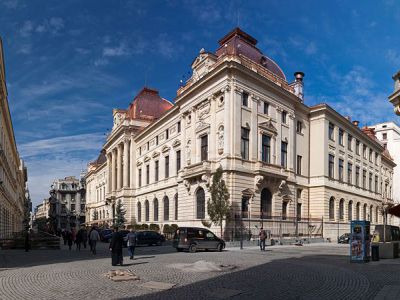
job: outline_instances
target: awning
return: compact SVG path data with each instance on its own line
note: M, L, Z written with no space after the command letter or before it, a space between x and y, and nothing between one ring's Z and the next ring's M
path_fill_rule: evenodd
M394 206L390 208L389 207L388 213L395 216L400 218L400 204L398 204Z

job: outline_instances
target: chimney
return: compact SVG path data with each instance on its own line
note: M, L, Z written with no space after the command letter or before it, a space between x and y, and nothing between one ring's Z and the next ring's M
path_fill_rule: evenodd
M305 75L303 72L299 71L294 73L295 81L293 85L294 86L295 94L295 95L301 99L301 102L303 102L304 98L303 88L304 84L303 83L303 79Z
M355 120L351 123L354 123L352 124L358 127L359 125L359 121L357 120Z

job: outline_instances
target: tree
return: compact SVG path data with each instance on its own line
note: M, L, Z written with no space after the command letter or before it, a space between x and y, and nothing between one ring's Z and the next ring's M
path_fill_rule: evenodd
M222 179L223 171L220 166L216 171L213 177L212 183L210 187L211 199L208 199L207 206L207 211L210 218L213 223L220 226L221 236L222 238L222 224L224 219L228 220L230 216L231 208L229 201L230 196L224 180Z
M120 227L124 225L126 221L125 216L126 211L125 210L121 201L122 200L118 200L117 205L116 203L115 211L114 226Z

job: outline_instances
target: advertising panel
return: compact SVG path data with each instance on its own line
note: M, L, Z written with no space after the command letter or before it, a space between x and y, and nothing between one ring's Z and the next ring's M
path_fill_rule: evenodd
M350 256L351 262L364 262L369 261L370 257L370 221L351 221L350 247Z

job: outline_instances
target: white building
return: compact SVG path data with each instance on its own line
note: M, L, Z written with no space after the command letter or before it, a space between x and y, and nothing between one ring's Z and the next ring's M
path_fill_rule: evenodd
M105 164L106 179L102 181L94 177L104 173L102 164L88 173L87 182L94 182L93 190L99 188L105 183L105 201L98 205L115 207L116 201L121 201L127 212L127 223L148 223L202 226L203 220L208 220L207 203L212 175L218 167L222 166L232 205L232 218L224 227L224 237L229 238L236 237L241 224L256 232L256 226L263 225L272 232L273 236L293 234L333 237L349 231L349 219L369 219L374 224L382 221L377 210L383 199L383 183L387 180L390 189L393 162L383 154L385 150L369 130L361 129L325 104L309 107L303 101L303 72L296 72L293 82L288 82L284 73L275 62L266 56L256 47L257 41L237 27L219 41L219 47L214 54L202 49L192 64L192 76L178 91L173 104L161 98L155 90L143 88L126 110L113 110L114 126L104 146L107 160ZM92 192L90 202L96 202L97 192ZM387 176L383 174L384 166L388 169Z
M398 71L394 76L393 74L394 86L394 92L389 97L390 102L394 105L394 112L398 115L400 115L400 71Z

